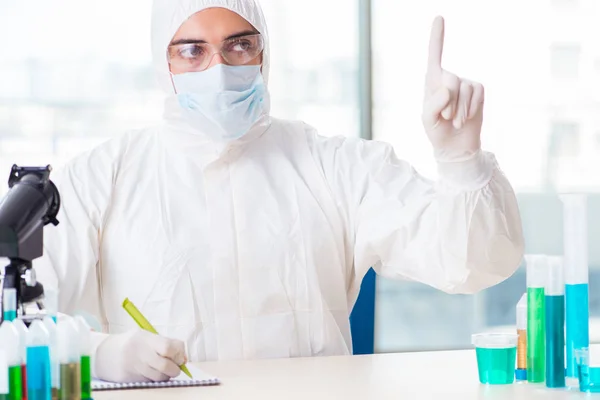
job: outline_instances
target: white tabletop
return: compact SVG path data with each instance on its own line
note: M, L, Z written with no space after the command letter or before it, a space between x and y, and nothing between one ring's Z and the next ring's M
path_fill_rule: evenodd
M214 387L181 388L94 393L94 400L155 399L186 399L221 400L225 399L304 400L338 399L342 400L415 399L458 399L463 400L478 399L543 400L584 399L586 395L577 391L549 390L545 386L520 383L502 386L479 385L474 351L456 351L450 352L412 353L365 356L268 360L233 362L206 363L196 364L200 369L221 379L222 385Z

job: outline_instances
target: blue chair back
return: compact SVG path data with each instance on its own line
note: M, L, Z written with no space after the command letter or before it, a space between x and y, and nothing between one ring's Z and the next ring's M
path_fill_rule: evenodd
M374 349L375 312L376 275L374 270L370 269L363 279L359 296L350 316L350 321L353 346L353 352L355 355L374 354Z

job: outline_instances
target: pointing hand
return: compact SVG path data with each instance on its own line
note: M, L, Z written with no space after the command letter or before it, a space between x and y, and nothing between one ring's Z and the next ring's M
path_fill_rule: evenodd
M433 22L429 46L429 56L426 77L425 92L422 119L428 137L434 147L436 158L440 161L455 161L464 160L479 150L481 146L480 135L483 120L484 90L483 85L459 77L447 71L442 68L442 58L444 39L444 21L443 17L437 17Z

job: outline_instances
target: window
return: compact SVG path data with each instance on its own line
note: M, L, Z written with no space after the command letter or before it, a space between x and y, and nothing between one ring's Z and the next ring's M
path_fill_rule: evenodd
M551 69L552 77L556 79L576 79L579 75L579 67L581 51L581 46L574 44L554 44L550 47Z
M64 0L29 2L9 2L0 4L0 146L0 179L7 178L12 163L59 166L75 155L127 130L151 125L161 118L164 96L155 83L150 51L150 28L151 2L146 0L110 0L94 3ZM270 85L273 115L285 118L302 119L317 128L322 135L359 136L357 74L357 1L338 0L325 2L319 1L263 0L262 4L269 24L272 50L272 63ZM337 15L335 29L329 19L333 12ZM0 195L6 191L5 185L0 185ZM323 12L313 13L318 8Z

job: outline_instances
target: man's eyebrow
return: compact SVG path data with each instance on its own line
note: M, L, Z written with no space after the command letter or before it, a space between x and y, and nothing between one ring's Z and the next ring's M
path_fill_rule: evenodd
M204 44L208 43L205 40L201 39L182 38L171 42L170 45L171 46L186 44ZM251 30L246 30L228 36L223 40L229 40L234 39L245 36L258 34L258 32Z
M224 39L227 40L238 38L243 36L254 35L258 34L258 32L253 30L247 30L229 36Z

